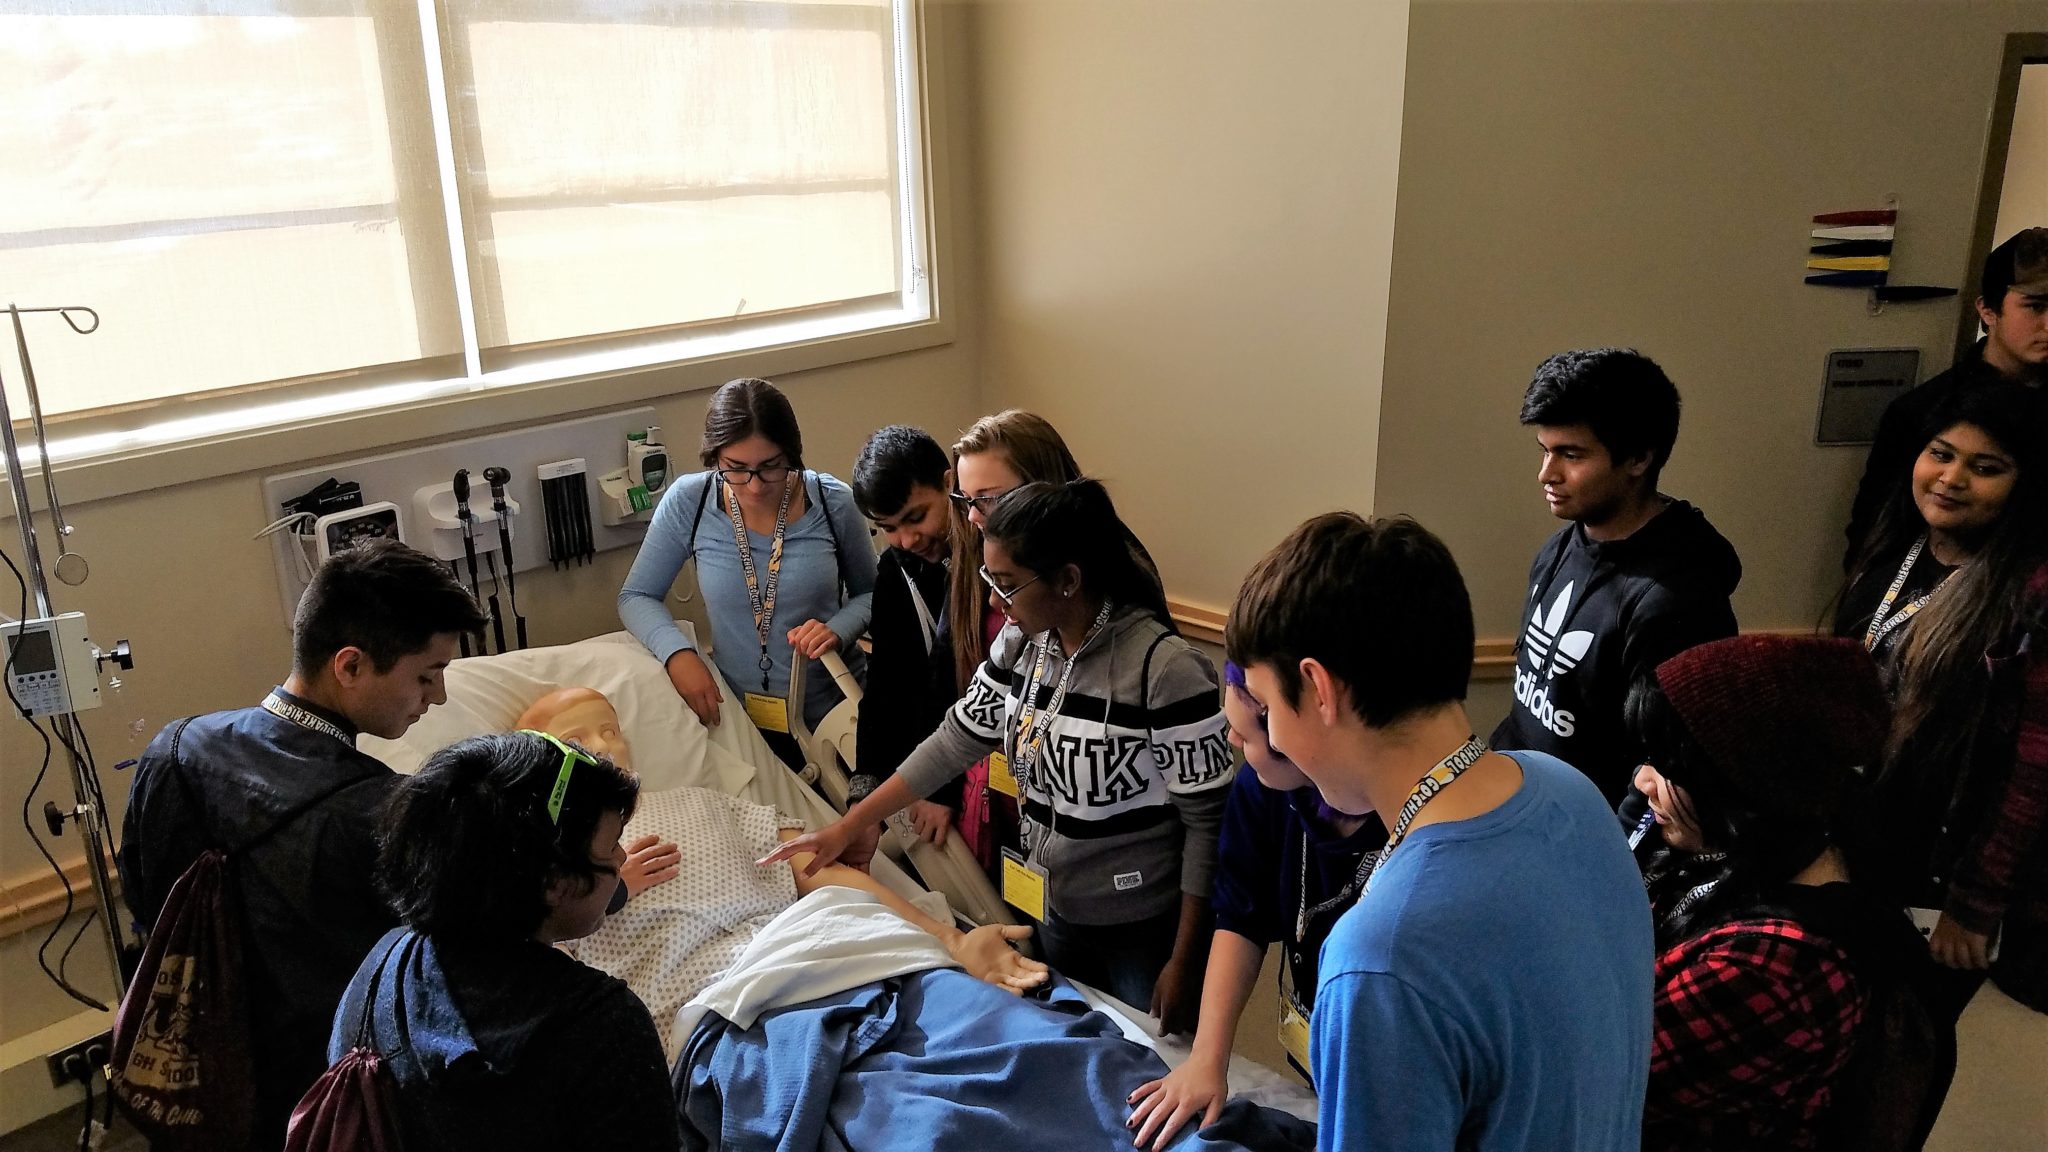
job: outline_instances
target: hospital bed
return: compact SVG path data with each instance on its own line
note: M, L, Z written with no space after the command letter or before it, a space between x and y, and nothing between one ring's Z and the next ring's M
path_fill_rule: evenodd
M724 700L720 725L708 729L683 705L661 667L629 633L617 632L572 644L457 660L446 670L447 703L431 710L398 742L363 735L359 746L400 773L414 773L431 753L467 736L508 730L528 704L557 687L586 686L604 693L616 708L644 792L698 786L767 805L818 828L839 815L820 790L844 803L846 767L853 762L853 738L858 712L858 684L845 674L848 698L813 729L796 732L810 762L803 773L818 782L815 789L776 757L712 664ZM955 839L944 854L917 840L900 817L870 869L877 879L940 918L968 925L1010 919L989 883ZM1312 1121L1316 1098L1295 1078L1234 1055L1229 1073L1233 1093ZM1089 988L1075 986L1088 1005L1103 1012L1128 1039L1155 1052L1172 1068L1186 1059L1186 1040L1152 1035L1149 1015ZM923 888L890 857L906 856L933 885ZM844 676L844 664L834 659L833 673Z

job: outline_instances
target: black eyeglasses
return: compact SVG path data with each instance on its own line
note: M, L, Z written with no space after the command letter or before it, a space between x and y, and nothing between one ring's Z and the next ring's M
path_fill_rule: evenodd
M787 463L773 463L751 468L741 467L722 467L717 470L726 483L735 486L746 486L758 478L761 482L772 485L784 482L793 469Z
M978 511L985 517L989 515L1007 492L981 496L969 496L959 490L948 493L950 500L964 510L971 511Z
M978 570L981 579L1007 608L1013 604L1015 598L1025 589L1040 581L1043 576L1036 576L1012 589L1006 590L998 586L986 566L982 565Z

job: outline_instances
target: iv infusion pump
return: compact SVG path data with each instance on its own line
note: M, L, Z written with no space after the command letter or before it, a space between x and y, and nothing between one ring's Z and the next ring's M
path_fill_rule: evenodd
M54 617L30 619L15 623L0 623L0 641L4 641L6 677L13 696L32 717L79 712L99 707L102 702L96 654L86 634L85 614L71 611Z

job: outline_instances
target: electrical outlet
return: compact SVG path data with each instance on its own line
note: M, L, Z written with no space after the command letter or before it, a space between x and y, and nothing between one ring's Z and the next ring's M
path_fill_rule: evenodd
M53 1086L59 1087L83 1080L79 1073L82 1068L94 1074L109 1060L111 1051L111 1035L107 1031L46 1056L46 1062Z

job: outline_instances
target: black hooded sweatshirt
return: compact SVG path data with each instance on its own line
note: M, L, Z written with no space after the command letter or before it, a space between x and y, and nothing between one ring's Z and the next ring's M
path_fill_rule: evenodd
M396 928L367 957L341 1001L329 1046L330 1062L361 1041L382 1053L396 1081L406 1147L450 1152L673 1152L680 1147L680 1130L661 1043L645 1006L625 984L546 945L528 941L464 944Z
M1633 683L1652 677L1659 663L1698 644L1736 634L1736 622L1729 600L1742 571L1736 552L1696 508L1683 501L1674 501L1626 539L1604 542L1590 540L1577 522L1555 533L1536 556L1515 648L1514 705L1491 738L1495 749L1545 751L1580 769L1616 804L1625 796L1642 751L1626 730L1622 708Z

